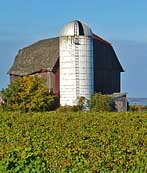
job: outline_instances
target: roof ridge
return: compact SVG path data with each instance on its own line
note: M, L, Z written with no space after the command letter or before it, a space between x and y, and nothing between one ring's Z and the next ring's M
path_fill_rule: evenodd
M93 33L93 38L107 45L112 46L111 43L105 40L97 35Z
M34 42L29 45L26 46L19 50L27 49L25 48L30 48L31 46L35 46L39 43L47 41L53 39L58 39L60 37L58 36L56 37L54 37L42 39Z

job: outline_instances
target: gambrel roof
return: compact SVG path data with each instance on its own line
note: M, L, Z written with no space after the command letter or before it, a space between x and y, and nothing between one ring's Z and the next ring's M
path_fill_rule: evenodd
M19 51L15 58L14 62L12 66L8 72L8 74L21 76L31 74L44 70L52 71L52 70L56 63L59 58L59 37L55 37L57 38L52 38L39 41L31 45L20 50ZM123 72L123 69L110 43L99 37L94 34L93 33L94 42L93 40L94 50L94 65L97 70L110 70Z

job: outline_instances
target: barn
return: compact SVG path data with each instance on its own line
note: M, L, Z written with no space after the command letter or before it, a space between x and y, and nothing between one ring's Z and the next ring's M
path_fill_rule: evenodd
M60 37L54 37L56 38L51 38L39 41L29 46L19 50L16 56L13 64L8 73L10 77L10 82L22 76L29 75L36 75L41 77L45 79L50 92L51 92L56 96L60 96L60 43ZM94 92L100 92L104 94L111 94L115 92L120 92L121 88L120 89L121 81L121 72L124 71L112 46L109 42L103 39L96 34L92 33L93 45L93 68L94 88ZM76 20L79 26L79 34L82 30L82 25L83 25L80 21Z

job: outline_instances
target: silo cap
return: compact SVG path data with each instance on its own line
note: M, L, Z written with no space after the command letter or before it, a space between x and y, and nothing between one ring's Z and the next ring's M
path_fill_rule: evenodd
M78 20L73 20L75 21L68 22L68 23L64 25L65 26L61 29L60 36L77 36L75 35L80 36L80 35L87 36L93 36L93 34L91 30L88 25Z

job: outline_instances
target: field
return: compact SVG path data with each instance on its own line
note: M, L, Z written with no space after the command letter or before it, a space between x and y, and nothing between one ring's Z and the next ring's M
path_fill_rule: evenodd
M62 173L66 172L73 173L143 173L147 172L147 113L91 113L80 112L74 113L59 113L55 112L45 113L30 113L24 114L16 112L12 113L0 112L0 172L3 173L45 173L49 172L54 173Z

